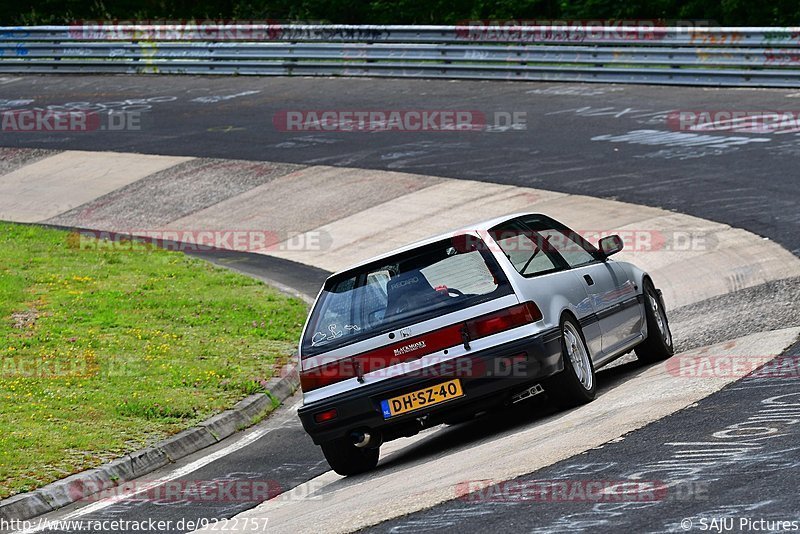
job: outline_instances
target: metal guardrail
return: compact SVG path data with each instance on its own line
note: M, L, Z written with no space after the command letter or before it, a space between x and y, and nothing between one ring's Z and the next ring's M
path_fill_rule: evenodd
M0 73L122 73L376 76L475 79L589 81L727 86L800 87L800 28L706 28L519 26L353 26L331 25L179 25L171 26L99 25L73 26L0 27Z

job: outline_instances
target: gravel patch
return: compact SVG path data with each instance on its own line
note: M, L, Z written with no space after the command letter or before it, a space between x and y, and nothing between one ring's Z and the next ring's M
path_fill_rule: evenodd
M677 351L684 351L740 337L749 334L791 327L800 326L800 276L770 282L668 311Z
M0 147L0 176L14 171L24 166L59 153L54 150L16 148Z
M800 276L768 282L763 284L667 311L675 345L675 354L741 337L749 334L800 326ZM602 369L608 369L637 360L635 353L630 352Z
M123 187L46 221L51 224L125 232L163 228L170 222L203 209L302 168L301 165L201 158L176 165Z

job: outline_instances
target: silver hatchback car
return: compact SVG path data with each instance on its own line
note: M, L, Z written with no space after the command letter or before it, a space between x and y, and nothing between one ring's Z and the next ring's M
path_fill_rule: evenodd
M381 443L439 424L463 420L488 409L519 401L544 391L561 406L572 407L595 399L595 370L633 349L645 363L669 358L674 350L662 296L646 272L629 263L609 259L624 246L616 234L601 239L597 248L560 222L541 214L520 214L492 220L420 242L372 259L328 277L305 324L299 349L303 405L298 412L303 425L337 474L350 475L371 469L377 464Z

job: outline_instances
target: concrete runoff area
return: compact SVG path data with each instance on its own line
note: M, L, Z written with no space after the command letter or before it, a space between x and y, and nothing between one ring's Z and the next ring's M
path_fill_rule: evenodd
M800 261L779 245L740 229L690 216L650 207L534 189L458 180L451 180L392 200L308 232L308 236L326 235L332 244L328 250L294 250L280 245L264 253L332 271L340 270L353 263L419 239L473 222L520 211L542 212L561 221L596 243L598 236L620 233L628 248L615 258L631 261L651 273L656 285L662 289L668 306L677 307L759 284L800 274ZM376 179L380 179L380 173L374 170Z
M539 197L534 190L459 180L447 180L441 183L374 206L311 231L311 235L325 235L332 245L326 250L287 250L288 247L278 247L278 250L264 252L302 263L308 263L333 271L340 270L357 261L379 254L424 238L493 216L521 210L538 201ZM382 174L372 171L374 180L383 180Z
M322 166L298 168L269 182L169 223L170 228L187 229L263 229L279 237L276 243L366 209L377 203L388 201L439 182L438 178L402 173L390 172L376 180L374 171Z

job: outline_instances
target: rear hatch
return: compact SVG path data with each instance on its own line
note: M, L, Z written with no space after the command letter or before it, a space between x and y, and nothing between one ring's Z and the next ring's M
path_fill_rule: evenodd
M363 384L391 378L390 368L467 343L470 336L492 333L479 331L483 327L469 322L478 317L494 317L500 311L502 318L489 323L498 328L513 327L518 318L513 312L519 303L498 263L478 235L462 234L435 242L339 273L328 279L308 319L301 342L301 382L306 403L356 388Z

